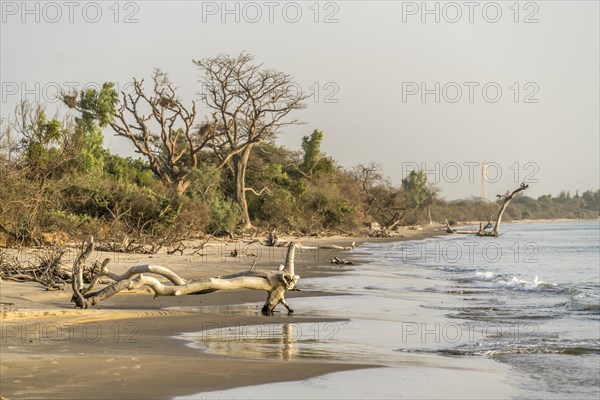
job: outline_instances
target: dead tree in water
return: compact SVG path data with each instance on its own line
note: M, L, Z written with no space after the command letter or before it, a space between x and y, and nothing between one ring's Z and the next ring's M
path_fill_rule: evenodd
M141 265L132 267L124 273L119 275L109 270L108 265L110 259L106 259L96 267L88 286L84 286L83 277L83 263L93 251L93 238L85 245L83 250L73 265L73 278L72 282L73 294L71 301L79 308L87 308L109 298L126 289L132 290L147 286L154 292L155 297L162 296L178 296L192 294L204 294L222 290L236 290L243 289L264 290L268 293L266 301L262 309L263 314L271 314L278 304L284 305L291 314L293 311L284 299L285 292L296 290L296 285L300 277L295 274L294 263L296 249L313 249L293 242L289 244L284 267L277 271L256 270L252 268L247 271L216 277L201 278L185 280L172 271L164 267L152 265ZM110 283L98 291L92 291L102 279L109 279ZM167 279L171 284L166 284L149 274L157 275Z
M530 186L523 183L521 183L520 187L515 190L510 194L505 196L498 196L503 198L503 203L499 211L494 225L492 231L485 230L492 227L492 222L491 217L489 222L485 226L481 223L478 231L466 230L455 230L451 228L447 220L446 221L446 233L467 234L473 234L479 236L486 236L499 237L499 229L503 214L510 202L514 197L518 193L527 189Z

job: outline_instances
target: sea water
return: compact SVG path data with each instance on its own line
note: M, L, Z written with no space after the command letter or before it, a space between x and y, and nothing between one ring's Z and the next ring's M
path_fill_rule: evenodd
M357 256L369 262L332 277L301 280L299 286L305 290L324 290L338 292L343 296L293 299L289 302L304 316L346 318L345 322L303 323L292 318L285 324L264 324L185 334L184 338L203 351L229 356L297 361L316 360L380 365L387 367L336 373L299 382L280 383L199 394L190 398L262 397L270 393L276 398L305 396L351 398L386 397L459 398L599 398L600 392L600 226L598 221L505 224L499 238L464 235L446 235L421 241L366 243L356 250ZM257 305L242 305L232 312L249 312Z

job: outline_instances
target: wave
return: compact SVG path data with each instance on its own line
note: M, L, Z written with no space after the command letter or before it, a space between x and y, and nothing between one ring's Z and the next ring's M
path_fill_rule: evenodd
M525 280L515 276L508 278L504 276L496 274L490 271L486 271L484 272L476 272L473 276L472 280L477 281L490 282L492 288L530 291L537 291L545 289L551 289L559 287L558 283L550 283L543 280L536 275L532 281Z
M576 311L591 312L595 314L600 314L600 300L598 297L586 292L582 292L574 296L568 301L564 305L568 310L572 311Z
M533 281L529 281L520 279L515 276L508 280L498 280L493 282L494 287L502 288L506 288L515 290L536 291L544 289L556 288L559 285L555 283L549 283L544 281L537 276L535 276Z
M490 281L497 277L493 272L487 271L485 272L476 272L474 275L475 280Z
M433 268L433 269L451 273L466 273L475 271L475 268L464 267L444 266L438 266Z
M479 271L474 273L470 281L489 282L489 288L498 289L504 289L522 291L543 291L547 290L552 291L560 295L567 295L571 297L567 302L557 305L565 307L568 311L587 312L594 314L600 314L600 298L597 293L597 288L594 282L582 287L562 286L556 283L548 283L536 275L532 281L525 280L515 276L504 276L496 274L490 271ZM585 287L590 290L584 290Z
M538 343L499 343L479 342L470 344L460 345L453 348L439 349L413 349L397 348L393 351L411 353L434 353L449 356L480 356L493 357L523 354L554 354L577 355L600 354L600 345L598 341L594 340L587 340L578 342L566 341L542 341Z

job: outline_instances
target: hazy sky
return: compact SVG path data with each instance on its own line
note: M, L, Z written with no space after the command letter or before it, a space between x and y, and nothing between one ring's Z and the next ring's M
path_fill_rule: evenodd
M113 80L122 89L135 77L149 78L155 66L167 71L180 90L179 96L190 101L199 98L199 72L191 60L246 51L256 56L256 61L293 75L299 87L311 94L307 109L295 114L307 124L285 130L276 142L299 150L301 137L317 129L325 132L324 151L347 167L376 160L397 185L414 165L427 169L429 180L437 182L447 200L480 195L482 161L489 162L489 197L515 187L526 178L531 182L530 196L576 190L597 189L600 185L599 1L534 1L412 2L408 1L262 2L139 1L129 2L41 2L1 1L1 116L7 117L22 97L52 102L57 85L83 87ZM132 145L107 130L105 144L119 154L132 154Z

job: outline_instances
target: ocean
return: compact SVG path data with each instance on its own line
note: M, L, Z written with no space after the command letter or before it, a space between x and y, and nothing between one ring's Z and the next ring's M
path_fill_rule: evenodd
M357 266L342 267L347 272L329 277L301 279L298 286L304 290L325 290L342 294L337 296L292 299L292 306L304 316L349 319L343 322L311 323L294 322L293 316L287 324L265 324L183 334L182 338L203 351L227 356L293 360L323 360L376 365L385 367L335 373L299 382L276 383L200 394L186 398L284 398L307 397L336 398L560 398L597 399L600 395L600 221L569 221L504 224L499 238L481 238L469 235L447 235L419 241L365 243L355 250L355 257L366 262ZM234 306L230 313L256 313L256 304Z

